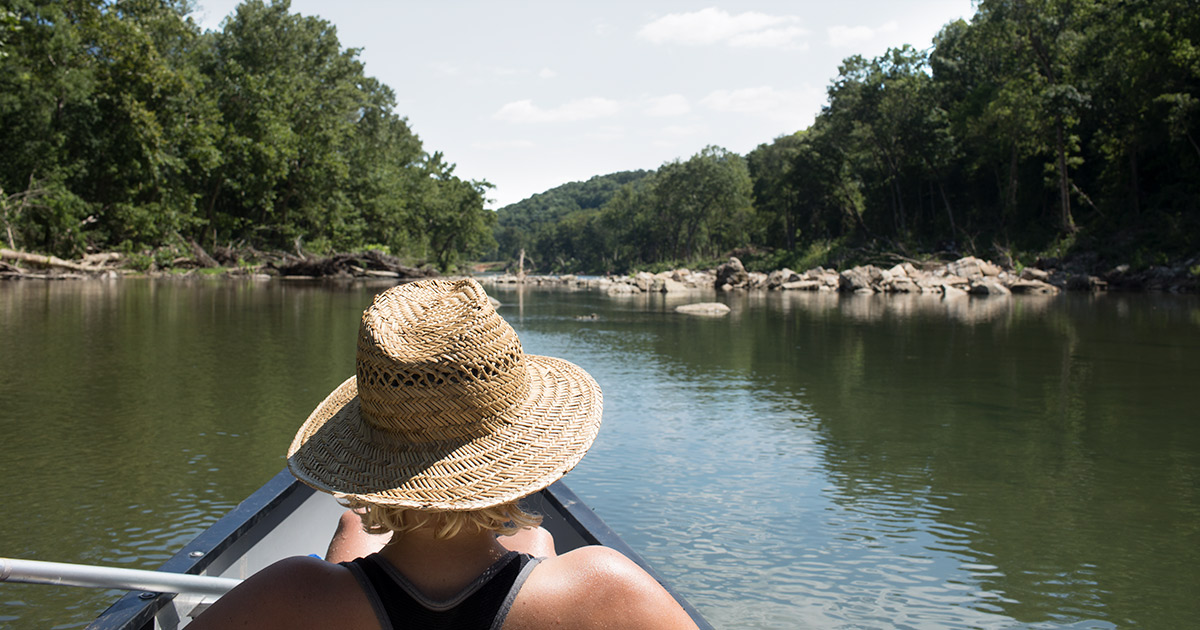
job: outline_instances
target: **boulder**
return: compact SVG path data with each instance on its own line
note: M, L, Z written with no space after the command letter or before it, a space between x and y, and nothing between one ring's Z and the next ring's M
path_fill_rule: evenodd
M997 280L980 276L981 278L971 281L968 291L969 294L980 296L1004 296L1011 295L1011 291Z
M881 285L882 289L886 292L901 293L917 293L921 292L921 288L913 281L907 277L903 276L893 276L892 278Z
M640 291L647 292L651 290L655 281L655 276L647 272L638 272L633 279L634 283Z
M780 290L785 284L797 281L801 279L799 274L788 268L777 270L768 274L767 287L768 290Z
M1027 267L1021 270L1019 277L1023 280L1032 281L1047 282L1050 276L1049 272L1033 267Z
M629 295L640 292L636 286L623 282L612 282L605 290L606 294L611 295Z
M768 287L769 278L768 274L760 272L748 272L747 276L746 288L751 289L767 289Z
M878 288L880 282L884 279L883 270L871 265L853 267L840 273L838 289L844 292L875 292Z
M1008 285L1009 290L1014 294L1053 295L1058 294L1060 290L1052 284L1038 280L1017 280Z
M948 264L946 268L947 273L952 275L964 277L968 280L975 280L986 276L991 277L997 276L1001 271L999 267L989 262L978 259L972 256L968 256L960 259Z
M822 289L822 283L818 280L797 280L782 284L779 288L781 290L801 290L814 291Z
M941 287L943 293L943 297L947 299L951 298L964 297L967 295L967 291L950 284L943 284Z
M688 288L683 284L669 277L656 277L651 285L649 291L657 293L680 293L688 291Z
M728 306L722 303L711 302L709 303L697 303L678 306L675 310L680 313L694 315L716 317L724 316L728 314L730 310Z
M746 271L741 261L735 257L730 257L729 261L719 266L716 271L716 276L714 284L715 288L720 289L726 286L733 287L740 287L745 285L749 278L749 274Z

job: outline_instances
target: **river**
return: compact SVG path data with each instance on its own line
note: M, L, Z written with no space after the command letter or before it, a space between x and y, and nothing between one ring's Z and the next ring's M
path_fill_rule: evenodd
M719 628L1182 628L1200 616L1200 410L1200 300L1195 296L1116 294L942 300L936 297L776 293L609 297L596 292L489 288L530 353L565 357L588 370L605 390L605 421L596 445L566 482ZM153 568L278 471L294 431L315 405L353 370L357 317L383 285L232 281L0 282L0 556ZM64 587L0 584L0 628L77 628L101 611L116 593ZM726 302L732 313L717 319L676 315L674 305L700 300Z

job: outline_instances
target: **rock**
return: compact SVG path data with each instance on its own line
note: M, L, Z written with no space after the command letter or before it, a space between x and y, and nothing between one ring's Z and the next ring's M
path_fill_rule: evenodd
M656 283L657 290L663 293L671 294L672 293L683 293L689 290L687 286L671 278L662 278L660 283Z
M921 288L917 284L907 277L903 276L893 278L882 285L884 292L905 293L917 293L921 292Z
M980 296L1004 296L1011 295L1011 291L1002 284L994 279L981 277L971 282L968 290L968 294Z
M633 279L636 286L640 291L645 292L650 291L655 281L655 277L651 274L647 272L638 272Z
M711 302L709 303L697 303L678 306L675 310L680 313L693 315L717 317L728 315L730 308L726 305L721 303Z
M822 283L818 280L798 280L782 284L779 288L781 290L803 290L814 291L822 288Z
M605 290L606 294L611 295L629 295L640 292L636 286L622 282L612 282Z
M749 276L740 260L735 257L730 257L729 261L719 266L716 271L716 278L714 284L715 288L721 289L726 286L735 287L745 286Z
M760 272L749 272L747 277L746 288L751 289L764 289L768 288L768 284L769 278L768 274Z
M972 256L968 256L950 263L946 267L947 274L965 278L969 281L981 278L985 275L983 262Z
M940 277L940 283L944 285L949 285L960 286L969 284L969 279L953 274L948 274Z
M1065 283L1065 287L1070 290L1089 291L1105 290L1108 283L1098 277L1085 274L1071 274L1066 277Z
M1022 280L1033 281L1039 281L1044 283L1049 279L1050 274L1044 270L1033 267L1027 267L1021 270L1020 277Z
M768 273L767 290L779 290L786 284L800 280L800 275L788 268L778 270Z
M951 284L943 284L942 287L943 297L947 298L966 297L967 292Z
M1046 282L1038 280L1019 280L1008 284L1009 290L1014 294L1053 295L1057 294L1061 291L1056 287Z
M859 292L865 290L873 292L877 290L878 283L883 280L882 270L872 265L866 265L852 268L841 272L838 287L841 292Z

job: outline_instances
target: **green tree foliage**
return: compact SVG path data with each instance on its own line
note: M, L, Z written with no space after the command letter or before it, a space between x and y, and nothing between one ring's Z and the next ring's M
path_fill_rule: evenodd
M671 261L681 262L715 257L727 250L759 238L752 200L752 184L745 158L719 147L710 146L685 161L676 160L663 165L652 176L642 171L619 173L565 185L500 210L497 237L505 254L522 247L537 269L553 271L623 272L635 267Z
M0 14L0 124L5 134L0 153L0 198L22 193L22 204L5 203L5 231L19 247L72 255L86 248L159 246L185 238L207 244L347 250L371 244L388 246L395 254L431 258L444 269L491 247L491 215L482 210L487 183L462 181L440 154L428 155L403 118L396 116L393 90L366 75L356 49L343 49L330 22L292 13L288 1L246 0L217 32L202 33L190 18L187 0L12 0Z
M649 172L640 170L621 172L594 177L584 182L573 182L554 188L498 210L495 234L499 258L515 260L523 249L532 265L547 269L580 269L610 271L614 269L613 244L608 237L617 226L591 225L590 221L599 219L597 211L622 194L629 195L642 186ZM585 240L588 253L576 252L576 244ZM593 234L594 238L582 236L585 232Z
M798 259L815 244L835 241L883 249L951 255L1049 251L1064 241L1117 257L1119 262L1195 256L1200 240L1200 14L1189 0L981 0L974 18L945 25L929 51L901 45L872 60L857 55L845 59L828 89L828 102L810 128L762 144L742 159L712 147L687 160L666 163L636 188L623 188L598 210L545 212L534 230L500 216L509 243L523 237L552 268L612 271L671 262L689 264L748 247L794 252L774 260Z
M663 165L656 173L649 188L646 209L657 217L651 233L658 260L675 260L684 261L719 256L721 252L746 243L756 236L752 227L753 207L751 201L752 185L745 159L720 147L710 146L686 161L674 161Z

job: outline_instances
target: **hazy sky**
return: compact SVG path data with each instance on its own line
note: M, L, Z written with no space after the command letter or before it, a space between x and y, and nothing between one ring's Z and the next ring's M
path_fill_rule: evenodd
M489 207L501 207L561 184L621 170L653 169L675 158L688 158L710 143L743 154L776 137L807 127L825 102L825 91L843 58L857 53L871 58L905 42L923 50L945 23L974 14L971 0L917 0L763 1L716 4L662 0L587 2L406 2L375 0L293 0L292 11L321 17L336 25L342 48L360 48L367 73L396 90L398 114L406 117L428 151L442 151L461 177L492 182ZM217 29L238 0L197 0L196 18L205 29Z

